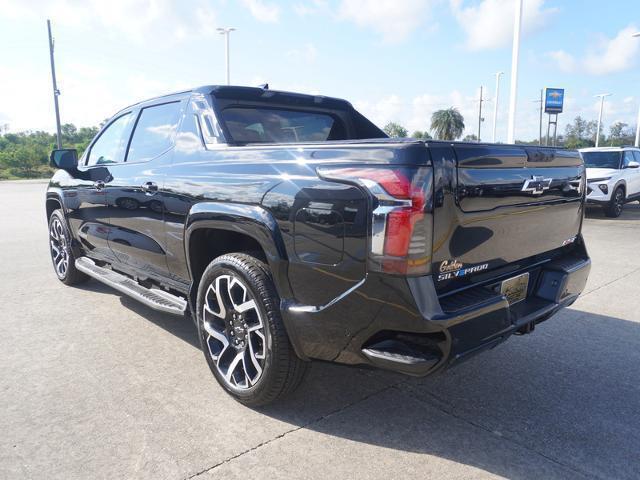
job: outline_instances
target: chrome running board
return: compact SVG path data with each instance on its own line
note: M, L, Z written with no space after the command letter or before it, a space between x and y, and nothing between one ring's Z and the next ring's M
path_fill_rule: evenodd
M141 285L134 280L126 276L106 268L101 267L95 264L94 261L86 257L80 257L75 262L76 268L91 277L139 301L149 307L156 310L177 315L183 315L187 307L187 303L186 299L174 295L162 290L154 288L147 288Z

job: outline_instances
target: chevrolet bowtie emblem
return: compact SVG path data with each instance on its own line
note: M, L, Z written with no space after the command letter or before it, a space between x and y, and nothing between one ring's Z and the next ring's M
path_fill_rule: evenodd
M541 195L544 191L549 189L552 179L541 176L533 176L529 179L525 180L524 184L521 191L530 193L534 195Z

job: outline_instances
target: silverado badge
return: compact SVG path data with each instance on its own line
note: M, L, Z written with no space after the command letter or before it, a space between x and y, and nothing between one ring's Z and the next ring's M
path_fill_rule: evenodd
M442 261L439 267L439 274L437 278L438 281L442 281L450 279L464 276L468 274L479 272L488 269L488 263L473 266L464 268L464 265L456 259Z
M522 188L521 191L525 192L529 192L534 195L541 195L544 191L549 189L552 179L541 176L537 176L533 175L530 179L526 179Z

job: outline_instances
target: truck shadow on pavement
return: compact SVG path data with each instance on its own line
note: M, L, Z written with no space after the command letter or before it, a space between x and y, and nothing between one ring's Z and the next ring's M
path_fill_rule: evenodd
M537 327L533 334L517 337L444 373L424 378L412 378L387 372L353 368L317 362L312 364L306 379L294 394L280 403L259 409L262 414L289 423L301 442L306 430L331 436L322 449L334 450L323 455L350 456L349 461L369 469L377 454L367 460L367 445L396 450L399 455L422 454L474 467L509 478L636 478L640 467L640 325L634 322L568 308ZM123 295L122 304L199 350L195 326L191 321L154 312ZM406 461L414 466L430 460L408 457ZM91 281L89 289L113 292Z

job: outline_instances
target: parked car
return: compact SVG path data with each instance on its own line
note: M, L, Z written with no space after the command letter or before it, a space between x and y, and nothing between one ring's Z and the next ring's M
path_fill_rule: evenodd
M587 172L587 203L602 206L606 215L615 218L621 215L625 203L640 199L640 149L635 147L600 147L580 149L580 152L584 160Z
M585 192L585 169L578 152L552 148L506 145L473 144L389 138L344 100L245 87L209 86L148 100L123 109L107 122L79 160L75 150L54 150L50 160L58 168L47 189L46 204L51 255L57 277L68 285L95 278L157 310L194 318L202 348L213 375L225 390L246 405L263 405L295 389L312 359L383 368L412 375L425 375L448 367L519 334L528 333L560 309L574 302L584 287L591 264L581 234Z

